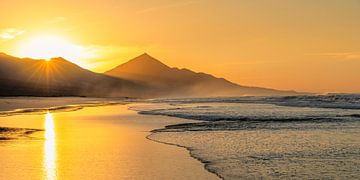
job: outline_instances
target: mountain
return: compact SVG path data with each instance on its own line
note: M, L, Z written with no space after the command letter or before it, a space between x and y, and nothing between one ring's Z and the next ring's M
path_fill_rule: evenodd
M103 97L143 97L147 98L164 97L182 97L227 96L252 95L293 95L297 92L289 91L284 91L262 88L241 86L221 78L217 78L211 75L203 73L197 73L187 69L172 68L164 64L158 60L146 54L137 57L103 74L99 73L95 73L80 67L60 57L49 60L41 60L26 58L18 58L0 52L0 96L80 96Z
M265 88L241 86L222 78L217 78L209 74L201 73L197 73L187 69L172 68L164 64L158 60L145 53L133 59L110 70L104 73L107 75L143 84L151 88L149 93L155 96L174 96L178 97L191 96L228 96L251 95L293 95L298 93L291 91L283 91Z
M102 74L95 73L80 67L62 58L54 58L49 61L43 60L38 60L27 58L18 58L0 52L0 96L83 96L98 96L102 97L107 96L140 96L143 94L139 91L144 87L136 83L130 81L112 77Z

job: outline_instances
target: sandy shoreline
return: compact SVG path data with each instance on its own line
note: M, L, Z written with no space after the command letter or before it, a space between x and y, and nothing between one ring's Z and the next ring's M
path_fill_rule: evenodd
M112 102L116 102L123 103L123 99L118 99L96 98L74 97L0 97L0 112L13 111L19 109L42 109L60 107L74 105L86 105L106 103Z
M205 170L203 164L189 156L189 152L186 149L167 145L146 139L151 134L150 130L162 128L167 125L180 123L191 122L190 120L160 116L139 115L136 111L129 110L127 105L115 105L113 106L102 106L85 108L77 111L52 113L56 130L56 163L55 176L60 179L73 178L89 178L122 179L126 178L139 179L219 179L216 175ZM39 148L43 148L43 140L13 141L11 146L7 146L2 143L0 146L0 153L8 156L1 161L3 165L0 169L0 179L4 178L13 179L26 179L27 177L40 178L48 175L41 162L45 159L43 152L39 152ZM31 115L23 114L14 116L0 117L0 127L31 128L44 129L44 114ZM21 100L16 99L11 106L5 106L0 109L9 111L14 109L23 108L31 105L31 103L21 104ZM49 103L52 108L55 105L66 105L60 99L55 102L42 103L41 108L45 108ZM33 154L26 159L20 158L15 158L27 154ZM42 132L35 132L36 136L42 137L44 136ZM79 104L85 101L77 101ZM74 100L69 100L72 102L77 102Z

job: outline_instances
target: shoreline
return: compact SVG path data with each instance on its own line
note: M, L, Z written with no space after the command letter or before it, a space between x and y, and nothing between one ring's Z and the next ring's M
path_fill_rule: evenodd
M142 133L142 138L146 141L157 144L156 147L161 147L167 149L173 149L170 151L176 154L173 158L182 160L175 160L178 161L187 161L182 167L175 166L178 168L183 169L189 169L190 166L195 172L182 172L189 178L196 179L200 177L192 177L191 174L194 173L199 176L208 178L213 179L222 178L215 173L208 170L205 163L191 155L191 151L186 148L178 148L181 146L170 146L167 144L153 140L148 137L154 133L150 131L157 129L163 128L167 125L178 124L184 122L193 122L195 121L184 119L178 119L174 121L175 118L171 118L163 116L161 117L152 117L148 115L140 115L136 110L131 110L130 106L137 104L132 104L125 102L115 104L120 106L117 107L125 107L125 111L135 114L128 118L137 121L144 121L150 124L143 126L148 128ZM106 103L98 104L78 104L68 104L60 106L56 106L36 108L26 108L19 111L14 110L15 108L10 111L0 111L0 113L7 114L4 116L0 116L0 117L7 118L13 115L18 115L22 116L31 115L39 115L44 114L48 111L56 113L53 115L65 113L76 113L76 111L80 110L84 111L92 109L91 107L100 106L106 109L106 105L115 105ZM165 161L160 159L166 158L160 156L158 161ZM129 122L130 126L135 124L133 122ZM170 173L165 171L162 173ZM132 130L137 131L136 128ZM202 170L195 170L199 168ZM157 122L152 122L154 120ZM133 132L137 134L139 133Z
M162 133L160 132L150 132L152 133L145 137L147 139L154 142L171 146L175 146L176 147L185 149L189 154L189 156L198 161L202 163L205 170L216 175L218 178L223 179L225 178L220 175L220 174L215 171L212 170L208 168L209 164L210 163L200 158L193 155L193 152L191 148L189 147L178 144L172 143L167 142L154 139L151 138L151 136L156 134L157 133Z
M67 107L71 108L72 107L84 107L93 105L104 104L126 104L128 99L124 98L99 98L77 97L0 97L0 113L10 112L11 113L17 111L21 113L22 109L24 113L29 112L26 110L33 110L37 111L48 110L62 110L62 108L66 109Z

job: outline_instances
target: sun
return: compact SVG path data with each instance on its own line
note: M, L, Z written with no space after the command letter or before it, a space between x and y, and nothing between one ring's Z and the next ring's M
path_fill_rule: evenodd
M21 43L18 47L17 55L21 57L27 57L37 59L44 59L48 60L54 57L62 57L70 61L79 65L82 65L82 61L84 57L90 55L85 52L87 50L81 46L71 42L71 41L64 37L53 35L42 35L38 36L31 37Z

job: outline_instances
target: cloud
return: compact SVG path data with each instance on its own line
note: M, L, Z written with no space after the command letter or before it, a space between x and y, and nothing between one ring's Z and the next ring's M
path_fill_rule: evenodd
M21 35L25 33L25 31L23 30L18 29L14 28L8 28L6 29L0 30L0 39L3 40L8 40L16 38L16 37Z
M360 60L360 52L337 52L335 53L317 53L309 54L307 55L321 56L335 59L350 60Z

